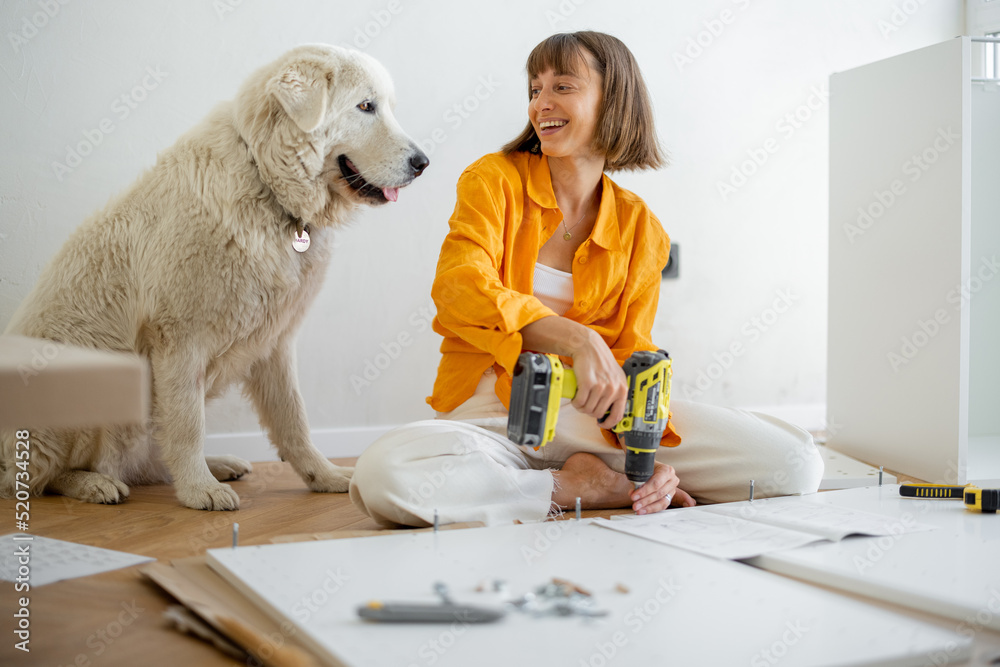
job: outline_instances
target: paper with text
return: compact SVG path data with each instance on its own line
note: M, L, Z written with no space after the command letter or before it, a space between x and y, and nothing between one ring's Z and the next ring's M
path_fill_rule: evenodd
M54 582L122 568L155 560L154 558L43 537L24 534L8 534L0 537L3 553L0 557L0 580L29 584L34 587Z
M822 540L838 541L849 535L882 536L929 530L935 526L916 523L911 517L901 518L881 515L811 502L800 497L785 497L674 510L639 517L626 515L615 516L614 520L598 519L594 521L596 525L711 556L726 559L744 559L779 550L791 549Z

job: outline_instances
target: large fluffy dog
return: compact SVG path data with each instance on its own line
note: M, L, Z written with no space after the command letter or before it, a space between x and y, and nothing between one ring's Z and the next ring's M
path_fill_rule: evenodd
M352 470L333 465L312 445L296 377L293 335L320 286L331 252L333 230L359 205L389 202L429 164L427 158L397 124L391 112L394 99L390 78L380 64L363 54L322 44L296 48L249 78L234 101L220 105L200 124L159 156L156 164L127 191L81 225L44 271L39 283L15 314L6 331L90 347L139 352L151 361L153 408L151 425L97 429L33 431L30 464L32 491L39 494L46 490L92 502L117 503L128 497L128 485L172 480L181 503L192 508L222 510L238 508L238 495L220 480L235 479L250 471L249 463L233 456L205 457L203 451L205 400L241 381L274 445L313 491L344 492ZM12 495L16 469L12 433L0 435L0 495ZM311 240L304 253L292 248L303 230Z

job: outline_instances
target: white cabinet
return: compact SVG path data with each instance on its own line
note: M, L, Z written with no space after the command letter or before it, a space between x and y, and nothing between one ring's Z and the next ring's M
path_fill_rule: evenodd
M828 373L829 446L857 458L940 484L1000 478L1000 92L996 82L973 80L973 40L962 37L831 76Z

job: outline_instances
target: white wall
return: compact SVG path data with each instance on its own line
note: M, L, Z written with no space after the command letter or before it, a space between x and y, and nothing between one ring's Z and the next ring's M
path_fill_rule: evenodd
M526 97L523 63L533 45L552 32L591 28L616 34L633 49L650 85L663 142L672 155L673 166L655 173L618 176L617 181L645 198L682 250L680 280L664 282L654 337L675 357L675 396L726 405L763 406L817 422L824 413L827 239L827 86L828 74L960 35L965 21L961 0L741 0L685 1L521 0L502 2L383 0L268 2L263 0L66 2L25 0L4 3L0 13L1 160L0 165L0 328L4 327L51 255L80 221L124 187L218 101L230 97L248 72L297 43L324 42L360 47L383 61L396 80L399 120L414 138L430 146L431 167L395 204L363 212L343 234L324 289L299 335L300 379L314 430L335 436L341 429L380 428L433 415L424 402L436 370L439 339L428 327L433 307L428 296L437 254L454 202L454 183L465 165L511 138L523 126ZM214 434L256 431L256 418L235 391L209 408L208 430ZM73 171L57 176L52 163L66 163L67 147L86 141L87 134L101 140ZM410 343L396 351L391 343L401 335ZM742 169L756 172L742 180L732 174ZM123 106L122 95L133 98L134 109ZM358 387L367 367L371 383ZM725 356L735 343L741 354Z

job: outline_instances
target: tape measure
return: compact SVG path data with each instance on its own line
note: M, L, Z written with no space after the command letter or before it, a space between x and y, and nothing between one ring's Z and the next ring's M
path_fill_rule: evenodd
M962 499L966 510L984 513L995 513L1000 507L1000 489L982 489L973 485L945 485L918 483L902 484L899 489L900 496L936 499Z
M964 499L964 503L967 510L988 513L996 513L1000 505L1000 489L983 489L973 486L965 488Z

